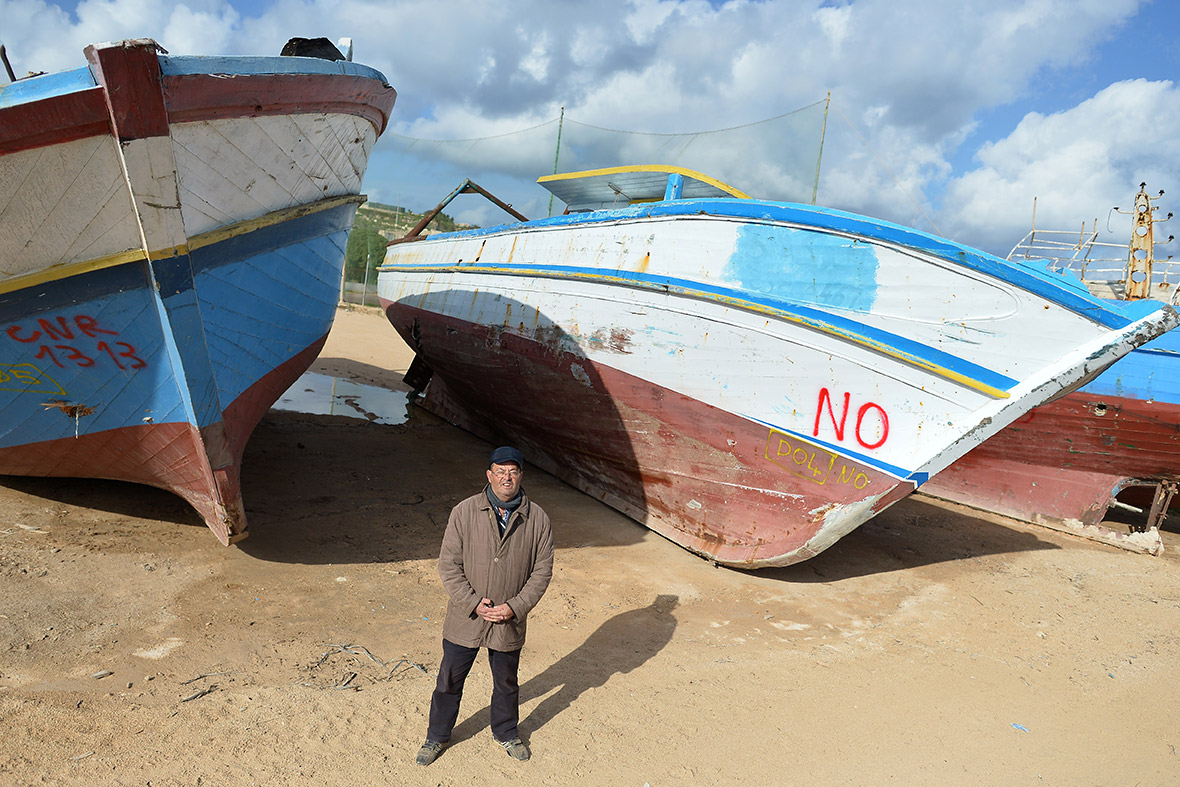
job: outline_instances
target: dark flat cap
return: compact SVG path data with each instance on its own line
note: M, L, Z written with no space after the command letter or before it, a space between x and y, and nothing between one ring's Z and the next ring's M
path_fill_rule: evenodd
M524 461L522 453L514 447L506 446L502 446L495 449L491 454L489 465L514 463L523 468Z

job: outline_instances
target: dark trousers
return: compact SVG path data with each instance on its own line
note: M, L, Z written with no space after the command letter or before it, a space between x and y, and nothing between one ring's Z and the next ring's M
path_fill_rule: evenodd
M443 639L443 654L435 690L432 696L427 739L439 742L449 741L457 719L465 681L480 649L464 647ZM488 649L488 654L493 683L490 712L492 734L497 740L504 741L518 737L519 700L518 672L521 650L507 652Z

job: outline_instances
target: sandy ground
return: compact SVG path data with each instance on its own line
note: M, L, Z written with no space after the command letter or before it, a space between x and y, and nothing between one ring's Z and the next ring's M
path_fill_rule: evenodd
M1180 533L1165 532L1167 552L1156 559L910 497L812 560L786 569L747 573L714 567L538 470L529 471L525 487L553 516L558 547L555 580L533 617L522 665L522 729L535 757L519 764L493 745L488 729L486 661L474 669L453 744L429 769L412 763L424 729L440 641L444 599L434 566L448 510L479 487L489 445L416 409L403 426L272 411L258 427L245 456L243 479L251 536L237 547L223 548L181 500L158 490L108 482L9 478L0 490L0 784L285 784L578 785L960 784L1155 785L1180 783ZM410 354L378 312L343 310L315 370L397 389Z

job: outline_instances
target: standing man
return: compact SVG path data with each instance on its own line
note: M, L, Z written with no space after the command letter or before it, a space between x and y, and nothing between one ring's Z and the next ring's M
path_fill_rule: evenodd
M488 484L481 492L459 503L451 512L440 551L439 574L450 600L443 628L443 656L431 705L427 736L415 759L418 765L432 764L450 739L458 714L464 683L481 646L487 649L493 681L490 717L493 739L517 760L528 760L531 753L518 734L519 704L518 668L521 650L525 640L527 614L537 605L551 580L554 552L550 521L545 512L522 492L523 456L517 449L506 446L493 450L486 473Z

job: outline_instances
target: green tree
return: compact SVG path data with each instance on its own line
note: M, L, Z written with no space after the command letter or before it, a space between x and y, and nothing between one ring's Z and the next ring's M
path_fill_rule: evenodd
M365 282L367 266L369 279L371 283L376 281L376 268L383 261L387 239L381 235L379 226L372 220L358 215L351 230L346 247L345 274L347 281Z
M366 281L366 268L371 291L375 290L377 277L376 270L383 260L388 238L401 237L421 219L421 214L414 214L400 207L378 203L369 203L357 211L346 246L345 277L347 281L362 283ZM460 228L452 217L441 211L428 226L426 231L439 232L455 231Z

